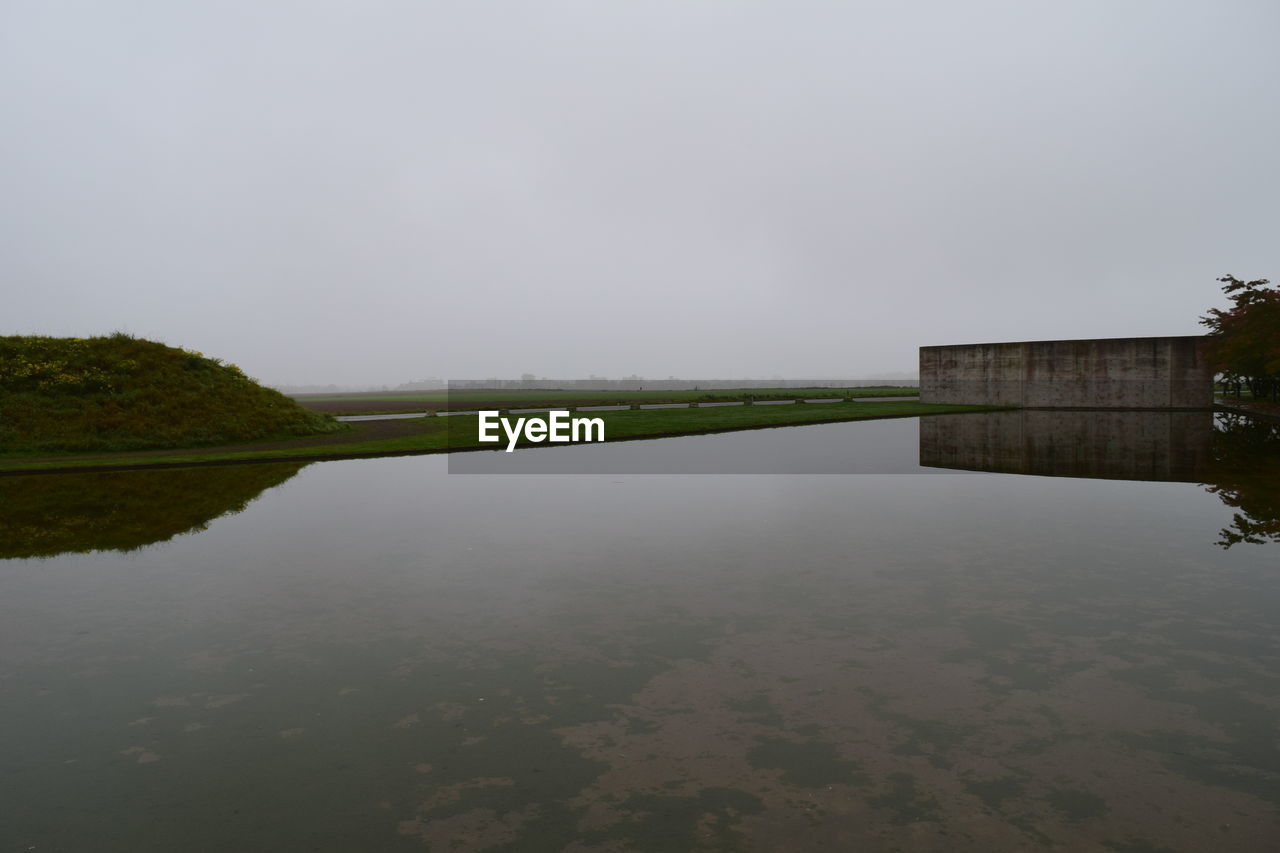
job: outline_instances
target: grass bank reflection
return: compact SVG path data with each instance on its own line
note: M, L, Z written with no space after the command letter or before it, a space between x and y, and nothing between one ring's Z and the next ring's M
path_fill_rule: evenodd
M284 483L309 462L90 473L27 475L0 478L0 559L50 557L60 554L110 550L131 551L187 533L203 531L217 517L242 511L265 490Z

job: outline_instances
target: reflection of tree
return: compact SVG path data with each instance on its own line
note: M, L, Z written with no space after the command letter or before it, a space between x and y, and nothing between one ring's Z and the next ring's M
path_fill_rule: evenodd
M1233 525L1220 531L1221 539L1216 543L1225 549L1242 542L1255 544L1280 543L1280 422L1262 420L1231 414L1218 415L1212 447L1208 491L1217 495L1224 503L1239 511L1233 514Z
M210 521L224 514L240 512L264 490L283 483L308 463L275 463L243 465L126 471L107 473L78 473L0 477L0 558L48 557L63 553L102 550L131 551L182 534L206 529Z

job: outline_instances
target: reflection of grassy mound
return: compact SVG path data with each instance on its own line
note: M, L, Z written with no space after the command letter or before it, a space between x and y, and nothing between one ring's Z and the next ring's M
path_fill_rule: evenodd
M264 490L283 483L303 468L305 463L280 463L276 464L148 470L85 474L30 475L0 478L0 558L46 557L61 553L100 550L132 550L188 532L204 530L218 516L241 511Z
M158 343L118 334L100 338L0 337L0 451L121 450L199 446L314 434L343 428L327 416L305 410L285 395L257 384L233 365Z

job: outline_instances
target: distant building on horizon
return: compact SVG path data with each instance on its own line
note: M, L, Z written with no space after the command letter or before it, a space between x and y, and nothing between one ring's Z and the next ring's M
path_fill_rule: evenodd
M1178 336L991 343L920 347L920 402L1041 408L1116 409L1212 409L1214 372L1204 355L1205 336Z

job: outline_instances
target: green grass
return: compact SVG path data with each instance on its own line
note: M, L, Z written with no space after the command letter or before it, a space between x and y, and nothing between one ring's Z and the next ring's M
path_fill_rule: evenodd
M247 450L206 449L162 454L96 454L89 456L14 454L0 454L0 471L58 470L91 467L126 467L244 461L329 459L384 455L400 455L501 448L506 444L480 444L477 440L477 417L457 414L450 417L430 417L401 421L407 433L393 438L363 439L360 425L341 441L315 445L302 440L267 448ZM988 411L995 407L924 404L913 401L891 402L835 403L590 412L582 415L604 419L606 441L611 441L816 423Z
M627 403L647 403L799 399L803 398L846 399L852 397L916 396L920 390L915 387L879 387L875 388L826 388L670 390L556 390L552 389L518 390L487 389L452 391L429 391L319 395L298 395L294 398L304 405L315 403L339 403L348 404L339 410L341 414L367 414L393 410L378 404L417 402L437 405L451 403L454 408L478 408L486 402L518 403L533 406L542 404L605 405Z
M286 396L257 384L235 366L203 355L122 334L84 339L37 336L0 337L0 452L112 451L216 445L340 431L347 428L326 415L305 409Z

